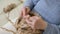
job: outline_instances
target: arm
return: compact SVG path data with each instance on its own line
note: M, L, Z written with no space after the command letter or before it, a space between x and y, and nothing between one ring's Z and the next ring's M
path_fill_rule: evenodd
M43 18L36 16L32 16L34 17L30 17L26 18L26 21L29 25L29 27L30 25L32 29L37 29L44 30L43 33L44 34L60 34L60 23L59 25L53 24L48 23L42 19Z
M48 22L48 25L44 32L42 33L45 34L60 34L60 25L50 24Z
M26 7L30 7L28 8L33 9L35 5L36 5L39 0L26 0L24 3L25 8Z
M32 0L27 0L25 1L23 6L25 7L29 7L31 10L34 6L34 4Z

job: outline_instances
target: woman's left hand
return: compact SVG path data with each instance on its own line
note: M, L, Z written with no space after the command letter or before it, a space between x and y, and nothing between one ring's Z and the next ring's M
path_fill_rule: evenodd
M25 19L26 21L29 25L29 27L30 25L32 29L39 29L44 30L47 26L46 20L45 22L41 17L35 16L30 17L28 14L26 17L25 15Z

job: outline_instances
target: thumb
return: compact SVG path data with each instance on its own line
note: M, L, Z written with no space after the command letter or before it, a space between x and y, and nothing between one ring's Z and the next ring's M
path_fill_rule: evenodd
M30 11L30 8L28 7L26 7L27 15Z

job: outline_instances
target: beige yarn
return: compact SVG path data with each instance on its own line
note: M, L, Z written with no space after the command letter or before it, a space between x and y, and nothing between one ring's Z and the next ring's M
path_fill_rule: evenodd
M13 3L7 6L8 7L3 8L3 10L5 13L9 12L16 7L16 4Z
M14 34L42 34L42 32L38 29L32 29L25 21L22 17L19 17L14 25L13 22L8 18L7 18L15 28L16 30L16 32L13 31L5 28L1 27L0 28L5 30L9 32L12 32ZM29 14L31 16L35 16L33 15L38 16L40 17L39 14L36 13L31 11ZM6 8L8 9L4 9L5 13L6 13L12 9L12 5L9 10L8 8L10 7ZM12 4L13 6L14 6L14 4ZM14 8L14 7L13 7L13 8Z
M16 30L17 30L19 34L42 34L42 32L38 29L32 29L25 21L22 17L19 17L17 20L15 26L16 24ZM34 16L34 15L38 16L39 15L34 12L30 12L30 16Z
M19 17L14 25L13 22L9 19L7 18L15 28L16 30L16 32L13 31L5 28L0 27L3 29L9 32L12 32L14 34L42 34L42 32L38 29L32 29L25 21L22 17ZM29 14L33 16L35 14Z

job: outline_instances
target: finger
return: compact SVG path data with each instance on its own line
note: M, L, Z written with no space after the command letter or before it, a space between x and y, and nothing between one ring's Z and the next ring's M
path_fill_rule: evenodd
M36 22L32 20L34 19L29 20L31 19L26 19L26 23L27 22L30 27L31 25L32 30L33 29L35 28L34 24ZM31 18L31 17L30 16L30 18Z
M25 20L33 27L35 22L37 21L31 17L28 17L30 18Z
M26 19L26 21L28 24L33 23L28 19Z
M35 22L35 19L32 17L31 17L28 19L32 22Z
M27 15L22 18L26 19L29 19L30 15Z
M24 13L23 12L25 11L24 8L22 8L20 14L22 17Z
M32 22L28 19L26 19L27 24L30 26L32 25Z
M26 15L26 11L24 7L23 12L23 16L25 16Z
M30 17L30 19L32 22L36 22L38 19L35 17Z
M23 16L23 12L21 10L20 14L21 18Z
M27 13L28 14L30 10L27 6L26 8L28 9L26 9Z
M37 16L33 16L32 18L36 20L39 20L41 18Z

